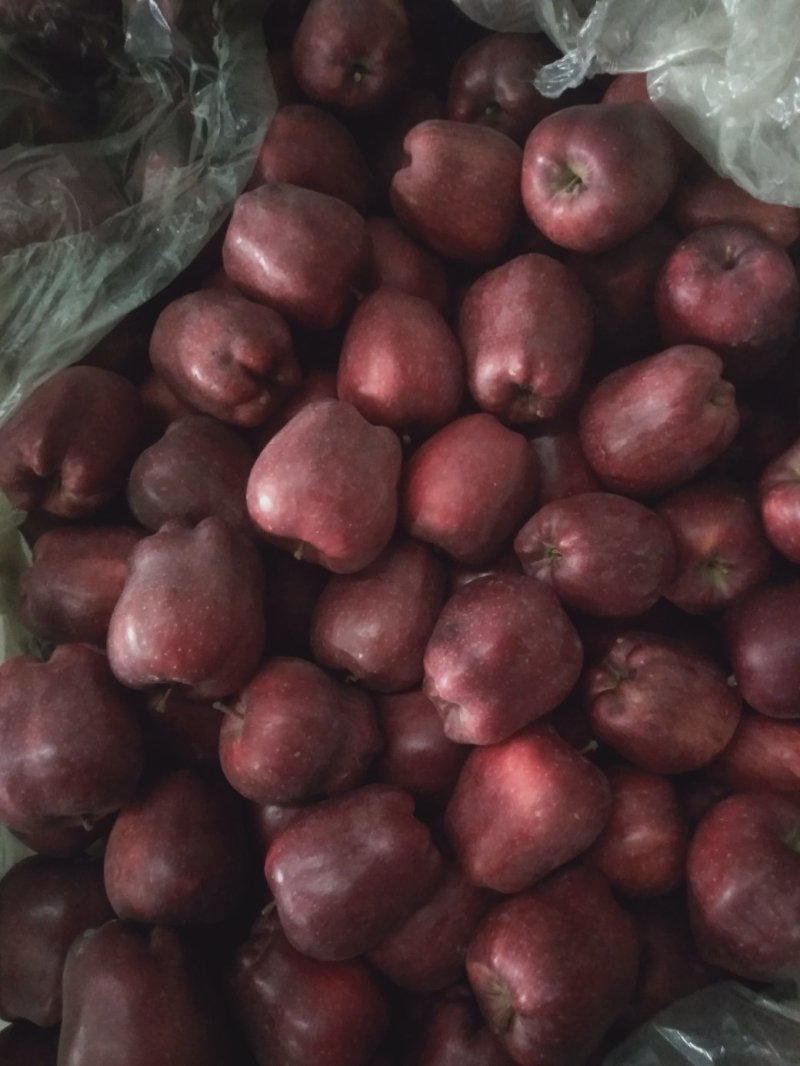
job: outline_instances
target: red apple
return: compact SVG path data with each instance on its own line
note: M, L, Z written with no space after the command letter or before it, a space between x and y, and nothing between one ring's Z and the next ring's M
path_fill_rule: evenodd
M800 723L791 720L783 721L745 710L732 740L706 771L707 775L732 791L767 791L783 793L800 802Z
M791 562L800 564L800 439L786 451L773 460L764 471L759 484L761 515L764 529L771 543Z
M729 621L728 640L733 671L744 699L754 709L774 718L800 718L800 644L796 638L800 627L800 582L794 580L786 583L761 586L752 590L738 602Z
M449 287L443 264L435 254L415 242L391 217L374 217L366 220L371 249L369 272L369 283L372 288L390 287L428 301L439 311L445 314L449 305Z

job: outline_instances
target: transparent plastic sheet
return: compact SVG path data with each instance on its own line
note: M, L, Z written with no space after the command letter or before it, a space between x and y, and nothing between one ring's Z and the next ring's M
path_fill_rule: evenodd
M762 200L800 207L800 2L791 0L657 0L499 0L453 0L471 18L490 29L518 32L544 30L565 54L540 72L536 84L545 95L556 96L595 73L647 72L650 95L670 121L714 168Z
M58 369L77 361L127 314L163 288L189 264L223 221L248 177L275 102L267 67L260 19L264 0L124 0L118 46L103 63L91 97L97 108L95 130L85 140L45 144L10 144L0 154L0 422L41 381ZM0 121L12 98L45 109L55 101L68 115L74 98L54 92L46 63L28 63L17 34L2 33L4 5L20 6L18 0L0 0L0 91ZM94 9L114 12L113 2Z

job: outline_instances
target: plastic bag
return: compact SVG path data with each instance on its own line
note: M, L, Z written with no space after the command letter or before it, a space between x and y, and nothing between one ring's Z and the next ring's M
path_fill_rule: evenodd
M759 0L596 0L454 0L470 18L489 28L505 31L545 31L566 55L543 69L535 81L545 95L555 96L594 74L648 71L648 91L660 110L715 169L764 201L800 207L800 4L795 0L774 0L766 6Z
M40 8L56 9L67 0L0 0L0 128L29 133L24 117L33 107L53 125L89 106L94 129L86 139L53 144L13 143L0 150L0 422L37 385L58 369L77 361L127 314L162 289L188 265L223 221L250 173L275 102L268 71L260 19L264 0L124 0L123 14L114 10L118 0L89 6L105 16L90 27L111 47L108 60L90 36L80 38L85 52L71 65L74 40L64 28L40 20ZM8 14L26 8L30 21L15 24ZM96 75L91 85L72 74L87 68ZM53 86L52 71L58 71L61 85ZM117 25L118 47L113 48L113 25Z

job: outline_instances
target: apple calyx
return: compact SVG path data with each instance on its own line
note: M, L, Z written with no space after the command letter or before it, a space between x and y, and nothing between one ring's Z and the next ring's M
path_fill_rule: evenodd
M487 1015L492 1031L499 1035L503 1035L511 1029L515 1012L511 993L509 987L496 978L489 986L485 993L485 1006Z

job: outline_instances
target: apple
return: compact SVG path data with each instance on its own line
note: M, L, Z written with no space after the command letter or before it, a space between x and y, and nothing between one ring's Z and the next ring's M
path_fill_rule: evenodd
M264 304L302 326L317 330L333 328L344 320L354 300L354 287L358 274L365 269L368 255L368 236L363 218L353 207L338 198L289 184L269 183L240 195L235 204L223 247L223 261L226 273L239 289L252 300Z
M27 511L39 509L63 518L82 518L95 514L120 490L142 440L144 413L137 389L121 375L94 367L74 366L57 372L22 401L0 428L0 487L14 507Z
M331 669L346 671L349 677L359 681L367 688L383 692L402 691L420 683L423 676L423 654L445 597L445 569L441 560L426 545L408 540L397 542L386 549L376 561L356 574L332 576L317 601L311 623L311 645L316 662Z
M581 641L554 593L537 579L511 573L496 573L475 579L455 592L444 606L425 651L425 692L440 712L446 734L451 740L478 745L497 744L554 708L570 693L580 675L583 658Z
M402 492L402 521L408 535L443 549L456 562L479 565L487 561L509 542L533 508L538 482L535 456L522 435L505 427L492 414L481 413L464 416L449 423L418 447L406 464Z
M378 725L374 703L369 694L352 684L341 683L337 686L347 726L344 735L344 740L338 760L332 767L326 782L326 791L331 796L343 794L363 784L375 757L382 751L384 744Z
M199 700L216 700L238 690L255 672L264 646L263 573L260 560L252 544L218 517L208 517L190 530L170 521L159 532L141 540L131 556L128 578L112 615L108 635L108 656L113 672L120 681L131 688L145 689L158 685L180 685L187 696Z
M113 610L125 584L130 556L142 536L139 531L121 526L66 526L43 533L33 546L32 565L20 576L19 595L19 612L22 623L42 640L64 643L84 642L103 646Z
M616 902L605 879L597 871L579 867L560 871L529 892L519 894L495 907L477 928L467 951L468 978L489 1027L518 1066L574 1066L585 1061L598 1045L628 1001L635 986L639 964L639 944L632 919Z
M764 471L759 483L760 510L764 529L770 542L785 557L794 563L800 563L800 439L772 461Z
M706 771L706 775L733 792L773 792L785 794L800 802L800 723L790 720L774 719L745 709L731 741Z
M556 500L583 493L589 493L599 489L600 485L583 454L577 429L568 422L548 422L535 425L530 436L530 445L536 457L539 474L538 502L541 507Z
M632 631L616 638L606 656L585 675L585 693L591 708L591 719L597 737L639 768L655 774L677 774L697 769L710 763L730 742L738 725L743 695L716 662L688 646L658 635Z
M580 412L580 437L582 449L592 469L607 489L632 496L654 496L680 486L721 455L733 440L740 425L734 387L721 377L723 366L719 357L707 348L681 344L608 374L589 395Z
M58 645L47 662L39 662L29 656L16 656L0 666L0 820L16 830L35 832L40 829L91 826L127 803L136 788L142 771L143 744L141 730L130 695L114 680L103 652L85 644Z
M369 284L372 289L387 287L427 300L441 313L446 313L449 306L449 286L443 263L436 255L416 242L390 217L378 216L366 219L371 251L368 272Z
M283 399L299 382L299 371L293 351L291 334L284 320L276 311L245 299L238 292L204 289L170 302L157 319L150 341L150 359L155 370L175 394L197 411L237 426L249 427L259 425L278 407Z
M470 393L480 408L512 424L525 423L556 417L577 392L592 342L592 312L589 298L573 273L556 259L545 255L532 254L520 256L482 275L467 291L459 312L459 335L466 355Z
M752 590L738 601L729 620L728 639L731 664L743 697L752 708L766 715L777 718L800 718L800 649L796 637L800 623L800 581L791 580L786 582L763 585Z
M539 723L522 730L502 743L472 749L447 806L445 824L448 838L471 883L507 894L522 892L585 851L599 837L611 814L611 791L603 773L557 734L549 723Z
M492 1034L482 1023L475 1004L467 999L441 999L435 1003L425 1022L419 1041L415 1066L514 1066L514 1060L510 1058Z
M403 453L397 434L385 427L371 426L351 404L336 400L321 400L306 405L267 444L252 468L247 489L247 506L252 521L269 540L307 560L323 566L335 573L353 573L371 564L386 547L394 531L398 510L397 487Z
M673 575L675 567L675 548L669 528L655 512L628 498L609 493L596 492L575 495L549 503L539 509L517 534L514 547L524 572L551 586L565 605L586 613L603 617L627 617L642 614L656 603Z
M721 222L697 230L685 237L667 259L658 282L656 307L663 338L666 344L695 344L710 348L722 358L726 376L738 384L756 379L777 364L787 351L800 314L800 286L791 260L785 250L753 227L732 222Z
M522 200L528 216L543 234L559 246L580 252L599 253L623 243L650 223L663 208L676 185L678 166L669 125L652 106L638 102L575 105L558 111L539 122L526 141L522 171Z
M285 935L294 948L313 959L335 961L353 958L376 947L385 937L431 897L443 874L442 860L431 839L428 829L413 816L414 804L411 795L389 786L369 785L311 807L276 838L266 856L265 873Z
M721 800L705 816L696 829L689 850L686 873L690 914L695 937L704 961L725 968L745 980L768 981L797 978L800 971L800 931L796 918L800 904L800 805L786 797L768 793L743 793Z
M489 128L445 120L429 119L412 128L404 140L405 163L392 178L390 197L393 210L398 220L418 239L445 257L467 263L482 264L496 259L510 240L521 216L519 185L522 156L521 150L509 137Z

